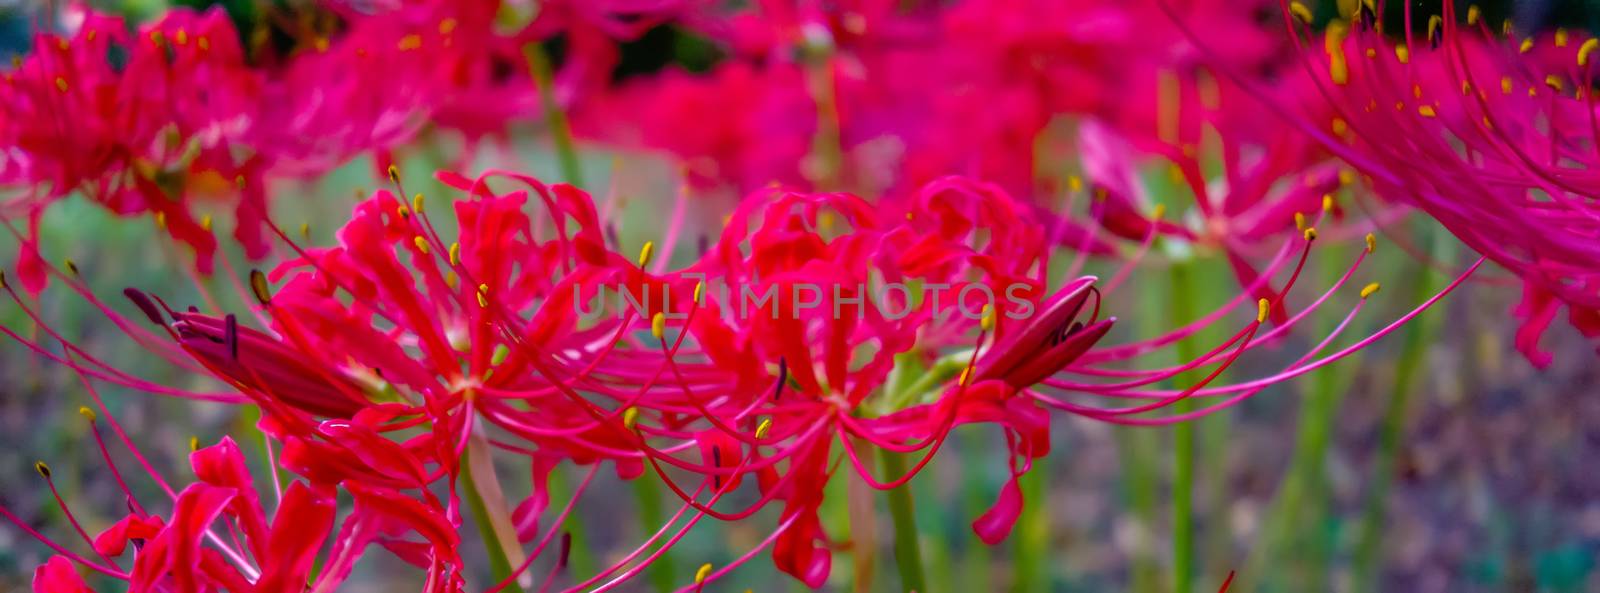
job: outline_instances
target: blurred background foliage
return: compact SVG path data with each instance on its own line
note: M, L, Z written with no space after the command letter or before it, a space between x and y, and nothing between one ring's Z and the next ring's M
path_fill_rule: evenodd
M1058 416L1053 453L1024 484L1030 503L1013 537L992 549L972 538L968 522L989 504L1006 476L994 453L1004 445L995 431L961 430L944 459L911 483L932 591L1171 591L1172 497L1187 495L1194 504L1197 590L1214 591L1231 570L1239 572L1234 591L1600 592L1600 398L1600 372L1574 329L1557 324L1544 343L1561 355L1548 371L1537 372L1510 346L1516 290L1491 274L1372 349L1185 428L1129 429ZM0 351L0 480L7 506L38 522L58 526L62 519L31 465L48 459L64 495L86 525L105 526L121 509L120 498L76 408L90 401L75 375L10 343ZM202 298L182 269L187 256L162 246L149 219L120 220L77 199L49 211L42 234L47 259L71 258L98 294L113 295L124 286L139 286L181 306ZM124 393L106 387L108 402L146 453L168 474L181 474L191 435L204 442L233 434L266 470L251 411ZM1120 338L1174 326L1233 297L1239 288L1219 254L1170 251L1156 254L1131 281L1140 298L1119 301L1112 312L1135 320ZM583 498L569 528L581 536L573 559L576 573L620 553L675 505L652 490L634 490L603 471L600 485ZM896 585L888 515L880 506L876 523L853 521L845 502L856 483L835 479L824 521L840 542L830 590L892 590ZM584 159L592 193L624 196L621 243L638 246L670 204L671 168L642 156L588 153ZM314 182L281 185L276 215L291 228L307 221L312 243L326 244L357 195L381 183L371 161L358 161ZM635 589L651 591L682 580L703 562L726 563L764 538L771 516L739 524L704 523ZM1391 298L1377 299L1351 334L1368 332L1443 286L1445 276L1385 241L1371 275ZM120 367L172 373L126 340L80 299L48 299L39 306L64 331ZM701 71L718 59L709 44L666 26L628 45L617 77L659 70L670 63ZM1575 26L1600 31L1600 0L1479 2L1490 19L1513 16L1522 27ZM0 591L20 590L48 550L13 529L0 529ZM1466 254L1425 220L1407 220L1389 232L1453 269ZM765 562L751 562L713 590L800 590ZM0 53L26 50L31 2L0 2ZM556 161L540 142L530 140L490 160L558 180ZM1228 372L1237 378L1269 374L1312 345L1302 335ZM1332 246L1315 252L1312 287L1323 287L1346 268L1350 247ZM373 592L407 588L383 574L410 575L393 559L364 563L358 582ZM264 22L259 2L221 0L244 31ZM99 2L136 18L164 9L158 0ZM1176 479L1173 450L1191 446L1198 462L1192 479ZM502 467L502 478L515 497L526 493L528 467ZM1318 316L1323 328L1336 321L1356 297L1346 293ZM17 307L2 307L0 317L8 328L31 327ZM402 170L426 172L439 164L416 155ZM232 299L225 272L205 283ZM449 139L427 138L438 155L452 151ZM462 552L483 571L483 551L467 546ZM205 382L198 377L151 377L166 382ZM293 10L291 3L272 2L268 10ZM1203 333L1188 348L1218 340ZM132 459L115 449L112 456L125 467Z

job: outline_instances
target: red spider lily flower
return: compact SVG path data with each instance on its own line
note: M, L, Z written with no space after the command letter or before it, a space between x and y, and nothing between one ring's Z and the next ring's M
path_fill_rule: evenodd
M18 263L24 286L33 293L44 286L33 240L44 205L77 191L121 215L153 213L174 239L195 249L200 269L209 271L215 242L207 225L191 209L193 202L205 196L231 192L236 179L254 180L261 174L255 160L235 158L232 148L251 128L245 109L258 93L258 82L247 72L237 36L222 10L200 13L178 10L130 35L121 21L89 12L73 38L38 35L33 52L6 76L0 87L0 185L23 188L7 208L6 216L28 215L31 227ZM252 254L260 256L266 247L260 232L260 195L246 195L236 235ZM119 51L127 57L116 63L109 57Z
M1548 365L1552 356L1539 350L1536 341L1563 304L1569 307L1569 321L1588 337L1600 337L1600 285L1592 228L1598 212L1589 197L1597 191L1591 174L1597 154L1584 148L1595 140L1593 93L1587 84L1599 41L1562 30L1524 38L1507 23L1488 23L1474 6L1461 13L1454 2L1446 2L1439 14L1422 14L1407 4L1403 29L1391 36L1378 25L1373 8L1360 4L1318 34L1307 28L1308 12L1300 3L1283 2L1283 21L1300 47L1304 69L1326 108L1324 116L1307 116L1271 102L1267 105L1351 164L1385 197L1422 210L1475 250L1516 274L1524 284L1525 300L1514 312L1524 321L1515 344L1536 366Z
M39 593L79 593L91 591L78 572L80 566L127 583L128 590L197 592L219 590L277 592L323 591L336 589L368 548L377 543L428 572L423 591L446 593L461 590L462 579L455 532L437 501L423 490L420 498L398 490L361 481L328 482L295 480L282 487L275 473L272 477L275 510L269 515L238 446L228 437L212 447L195 450L189 458L197 481L176 492L148 464L113 418L106 416L108 423L150 476L173 499L167 515L152 514L135 498L115 466L108 466L127 499L129 514L92 538L57 493L50 468L42 462L36 466L79 539L94 551L94 560L81 556L29 526L12 512L0 506L0 514L59 553L36 570L32 589ZM107 464L111 458L102 439L98 413L82 407ZM342 487L354 500L353 511L338 521L335 494ZM219 524L232 536L224 540ZM318 563L326 545L329 553ZM322 566L314 577L313 565Z
M742 62L731 62L701 76L671 70L651 79L630 83L578 112L578 131L586 136L600 138L624 147L665 151L681 162L689 184L703 191L728 186L740 196L775 181L788 185L799 185L806 181L797 165L806 157L815 129L814 103L804 87L803 72L795 68L775 65L761 69ZM706 122L700 114L719 113L716 122ZM632 115L619 120L617 113Z

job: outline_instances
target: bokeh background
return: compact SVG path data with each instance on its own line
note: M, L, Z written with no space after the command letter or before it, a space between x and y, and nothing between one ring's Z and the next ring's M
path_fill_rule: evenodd
M1199 468L1193 484L1202 590L1213 589L1233 570L1238 591L1600 591L1600 371L1589 344L1561 323L1544 338L1557 363L1539 372L1511 348L1516 288L1493 269L1408 327L1357 355L1197 423ZM967 523L990 503L1006 476L994 452L1004 446L996 430L962 429L942 460L912 482L933 591L1169 591L1173 429L1120 428L1074 418L1057 418L1053 455L1026 479L1027 510L1009 541L987 547L972 537ZM120 497L76 408L89 402L75 375L8 342L0 350L0 493L8 507L36 523L61 528L64 520L31 466L48 460L65 497L88 526L104 526L121 511ZM104 295L134 285L184 305L199 298L181 265L185 257L160 245L150 220L120 220L77 199L49 212L42 233L46 258L72 258L90 285ZM158 468L180 474L192 435L206 441L233 434L264 465L250 411L105 390L109 403ZM1151 334L1232 298L1239 287L1217 254L1196 253L1182 285L1175 285L1169 257L1158 248L1111 313L1131 319L1122 337ZM1433 264L1384 243L1371 276L1385 291L1359 320L1369 332L1440 288L1467 255L1426 220L1405 219L1389 231ZM573 563L578 572L615 554L674 507L602 472L601 483L580 501L571 529L580 535ZM595 193L624 195L621 243L638 246L664 217L673 183L671 166L645 155L589 152L582 156ZM837 479L825 512L830 533L843 534L829 590L888 590L894 579L887 512L874 522L851 517L845 501L860 484ZM313 242L327 242L357 193L381 183L371 160L360 160L315 181L281 185L277 216L291 227L307 221ZM636 589L682 581L702 563L730 561L762 539L773 518L763 515L750 525L704 524ZM169 375L80 300L60 299L42 303L46 314L98 355L166 382L203 382L203 378ZM667 26L627 45L618 78L675 65L701 70L717 56L691 35ZM1489 15L1515 15L1524 26L1600 27L1600 2L1570 0L1559 2L1481 2ZM0 529L0 591L26 590L28 576L49 550L10 526ZM540 138L479 160L559 179L555 160ZM766 562L752 562L712 590L801 591ZM32 1L0 1L0 55L26 48ZM1231 378L1268 374L1313 344L1300 335L1229 371ZM364 564L349 590L407 590L408 573L377 561ZM1333 246L1314 254L1310 288L1345 270L1349 247ZM137 18L163 9L158 0L98 3ZM1349 294L1317 316L1321 328L1336 322L1353 302ZM527 467L502 467L511 491L526 491ZM13 329L30 327L20 310L0 306L0 320ZM245 2L220 2L243 23L258 17ZM448 138L424 136L444 156L457 149ZM444 163L419 156L406 170L426 170ZM481 568L482 552L469 546L464 552ZM0 257L9 262L15 245L5 244Z

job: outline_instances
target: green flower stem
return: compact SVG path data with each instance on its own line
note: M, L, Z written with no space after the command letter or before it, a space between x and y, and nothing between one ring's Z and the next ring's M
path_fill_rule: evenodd
M583 186L582 168L577 153L569 121L565 112L558 104L554 93L552 69L548 55L541 44L531 43L524 47L524 53L537 86L547 126L551 133L562 176L565 182L579 187Z
M568 515L564 524L565 532L570 535L571 543L568 559L568 565L573 575L590 575L596 572L596 561L587 541L587 531L584 526L584 519L580 513L574 512ZM549 474L547 488L551 501L570 500L574 488L569 484L567 474L559 468Z
M1274 584L1261 581L1270 575L1263 572L1268 565L1280 566L1273 556L1284 553L1299 564L1292 573L1305 580L1301 585L1307 586L1325 582L1331 543L1327 541L1325 461L1342 396L1348 384L1348 373L1340 372L1359 362L1361 354L1357 353L1339 362L1314 372L1312 382L1301 405L1295 447L1288 474L1282 480L1276 497L1269 509L1261 533L1238 581L1247 589ZM1338 245L1322 246L1322 285L1331 285L1343 272L1348 250ZM1337 316L1330 313L1318 316L1318 335L1324 335L1336 326Z
M1409 405L1425 356L1441 325L1441 315L1424 315L1402 330L1405 334L1402 350L1395 364L1392 392L1388 400L1379 435L1379 447L1372 468L1371 484L1363 509L1353 564L1353 591L1377 591L1375 573L1379 566L1385 529L1387 493L1392 484L1394 469L1409 411ZM1443 285L1445 278L1436 270L1426 266L1412 285L1408 302L1419 302L1429 297ZM1435 260L1449 262L1453 257L1453 245L1442 233L1435 236L1433 251Z
M895 558L903 591L924 593L928 592L918 537L911 487L909 483L887 491L888 504L893 522ZM880 459L887 479L896 479L908 470L904 455L889 451L880 450Z
M1049 548L1049 517L1046 499L1049 472L1046 458L1034 461L1038 465L1018 479L1023 496L1023 506L1014 537L1014 574L1012 590L1019 593L1050 590L1049 572L1044 562L1044 554Z
M1174 593L1189 593L1193 586L1195 560L1193 505L1194 496L1195 458L1198 441L1195 427L1192 422L1180 422L1173 427L1174 472L1172 490L1172 579ZM1179 327L1195 318L1195 304L1197 293L1189 262L1175 262L1170 269L1171 281L1170 318L1173 327ZM1178 342L1175 348L1180 361L1194 360L1201 355L1196 339L1192 336ZM1182 389L1197 379L1192 372L1176 376L1177 388ZM1174 405L1177 414L1194 410L1195 401L1186 399Z
M661 487L658 476L651 472L647 472L633 481L633 488L638 509L637 516L642 536L647 537L656 532L665 520L661 496ZM664 593L675 590L677 582L673 563L670 557L670 552L663 550L661 557L650 565L647 571L649 579L655 589Z
M473 434L469 439L461 466L460 492L467 502L479 531L489 559L492 578L497 582L510 576L514 565L520 565L523 559L522 551L511 523L492 463L486 440L480 434ZM517 593L521 593L521 586L514 579L505 589Z

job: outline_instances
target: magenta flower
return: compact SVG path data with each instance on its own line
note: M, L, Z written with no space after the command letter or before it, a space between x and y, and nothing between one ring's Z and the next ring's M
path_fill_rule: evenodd
M414 495L395 488L357 479L294 481L282 488L275 473L271 480L275 510L269 515L238 446L230 438L192 453L189 459L197 480L177 492L145 460L116 421L107 416L108 425L170 499L170 513L155 513L135 497L114 465L107 466L126 497L128 514L92 538L56 492L50 468L42 462L35 466L79 539L93 551L93 558L82 556L33 528L2 506L0 514L59 553L35 571L33 589L38 593L83 593L91 590L79 574L80 567L127 583L127 590L191 592L223 590L289 592L334 590L346 579L355 563L376 543L427 572L422 590L441 593L462 590L461 562L456 553L457 535L439 503L423 489ZM86 407L79 410L88 419L105 461L110 464L96 413ZM354 501L353 511L337 521L336 489L344 489ZM405 458L362 457L394 462ZM313 563L321 564L316 577L312 578Z
M1597 153L1584 147L1595 143L1593 96L1586 83L1600 42L1564 30L1525 38L1506 25L1486 22L1474 6L1463 15L1447 2L1441 15L1424 15L1406 7L1406 22L1427 27L1405 27L1403 36L1392 39L1376 27L1372 13L1361 6L1317 35L1302 22L1310 13L1298 3L1288 3L1282 17L1301 47L1302 62L1323 102L1308 116L1273 103L1272 107L1359 170L1382 195L1424 211L1469 246L1517 275L1524 284L1524 302L1514 311L1524 322L1515 344L1536 366L1548 365L1552 356L1538 349L1537 341L1563 304L1569 308L1569 321L1588 337L1600 337L1600 254L1592 238L1598 211L1590 197L1597 191L1591 175Z

